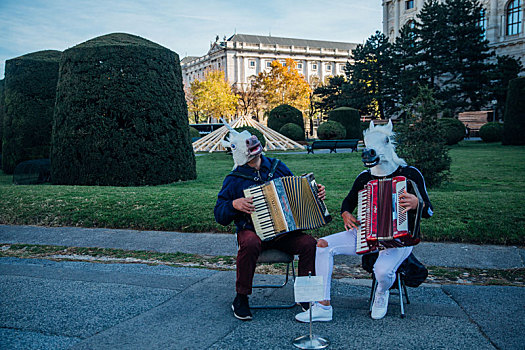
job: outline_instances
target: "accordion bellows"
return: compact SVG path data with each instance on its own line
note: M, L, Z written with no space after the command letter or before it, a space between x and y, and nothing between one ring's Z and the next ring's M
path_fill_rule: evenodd
M318 228L325 225L332 220L324 204L317 196L317 184L312 173L301 176L290 176L277 178L264 184L250 187L244 190L245 197L253 197L253 202L255 209L251 216L255 229L256 234L264 241L272 239L282 234L297 230L305 230Z

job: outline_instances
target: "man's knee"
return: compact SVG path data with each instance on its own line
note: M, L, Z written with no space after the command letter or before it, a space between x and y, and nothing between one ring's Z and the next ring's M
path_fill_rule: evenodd
M242 237L239 237L239 244L240 250L243 250L253 252L260 252L262 248L262 244L260 238L254 233L252 234L243 234Z
M383 280L392 278L395 274L395 271L391 268L393 267L387 266L379 265L376 263L373 268L375 276L377 280Z

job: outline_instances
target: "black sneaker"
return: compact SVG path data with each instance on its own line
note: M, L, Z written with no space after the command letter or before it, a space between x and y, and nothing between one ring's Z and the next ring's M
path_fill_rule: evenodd
M234 316L239 319L245 321L250 320L252 319L252 315L249 306L248 299L247 295L237 294L232 304L232 309L234 313Z

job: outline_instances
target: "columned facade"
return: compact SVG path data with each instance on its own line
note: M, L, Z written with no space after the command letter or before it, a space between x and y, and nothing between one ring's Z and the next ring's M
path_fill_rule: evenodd
M201 57L186 57L181 61L183 80L187 87L191 82L197 79L202 80L207 70L222 70L230 83L242 88L261 72L269 70L271 62L275 60L285 63L285 58L291 58L297 62L297 69L309 83L318 78L323 82L327 77L344 74L344 68L346 64L350 60L351 50L355 48L357 44L349 43L276 37L236 34L226 40L218 41L212 44L207 54Z
M508 55L516 58L520 58L523 64L525 64L525 0L482 0L485 16L483 23L489 45L500 55ZM399 33L399 29L405 24L416 19L417 15L423 6L425 0L382 0L383 12L383 31L392 42Z

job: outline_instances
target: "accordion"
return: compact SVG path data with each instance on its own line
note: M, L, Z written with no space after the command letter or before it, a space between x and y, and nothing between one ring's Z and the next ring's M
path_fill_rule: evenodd
M419 225L423 208L423 200L414 182L401 176L388 179L370 180L364 189L358 192L358 199L357 218L360 223L357 232L356 254L363 254L381 249L414 245L420 242L420 229ZM411 210L403 213L403 208L399 203L400 197L404 190L417 196L419 202L417 210Z
M297 230L315 229L325 225L332 219L324 203L317 197L318 189L313 174L310 173L302 176L290 176L277 178L261 185L252 186L244 190L245 197L253 197L253 203L255 210L251 215L256 234L265 242L285 233Z

